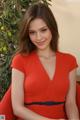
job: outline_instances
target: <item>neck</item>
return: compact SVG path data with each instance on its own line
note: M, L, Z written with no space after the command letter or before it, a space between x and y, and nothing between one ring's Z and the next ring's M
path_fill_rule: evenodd
M55 55L55 52L54 52L49 48L45 50L38 50L37 52L38 56L46 58L50 58L51 56Z

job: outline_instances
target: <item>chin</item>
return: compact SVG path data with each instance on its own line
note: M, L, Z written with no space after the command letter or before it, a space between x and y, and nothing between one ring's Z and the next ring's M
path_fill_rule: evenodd
M36 47L40 50L45 50L49 47L45 46L40 46L42 47Z

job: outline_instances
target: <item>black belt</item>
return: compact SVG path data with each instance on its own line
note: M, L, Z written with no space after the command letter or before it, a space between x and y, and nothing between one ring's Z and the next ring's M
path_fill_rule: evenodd
M64 102L58 102L50 101L46 101L44 102L36 102L24 103L24 105L49 105L47 106L55 105L64 104L66 102L62 101Z

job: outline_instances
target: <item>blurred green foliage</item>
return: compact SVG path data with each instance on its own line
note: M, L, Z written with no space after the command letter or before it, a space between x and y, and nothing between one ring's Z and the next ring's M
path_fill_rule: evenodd
M14 53L16 50L18 41L18 37L17 34L19 30L19 23L21 19L25 12L25 11L28 7L29 6L34 3L40 1L38 0L1 0L0 3L0 101L8 88L11 82L11 75L10 64L11 58ZM41 1L48 5L50 5L51 1L52 0L39 0Z

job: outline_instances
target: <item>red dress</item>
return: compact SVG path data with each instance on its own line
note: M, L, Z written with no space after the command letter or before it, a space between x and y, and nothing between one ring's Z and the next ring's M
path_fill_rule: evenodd
M41 63L41 62L36 52L32 52L31 54L26 56L26 55L17 54L13 59L11 66L12 67L17 69L23 72L25 76L24 83L24 103L25 107L26 107L31 110L43 116L50 118L66 118L65 107L65 101L66 95L68 91L69 85L69 72L78 66L76 61L75 57L69 54L60 52L56 52L56 64L55 73L52 80L49 77L46 71Z

